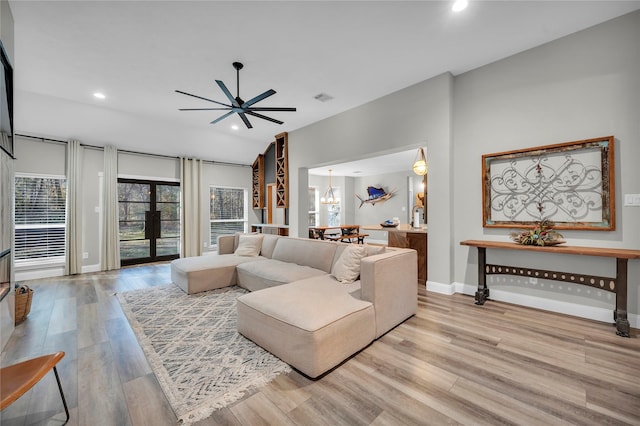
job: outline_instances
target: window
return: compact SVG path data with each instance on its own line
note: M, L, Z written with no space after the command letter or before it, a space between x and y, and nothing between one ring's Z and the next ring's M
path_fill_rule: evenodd
M15 175L15 257L16 263L24 263L28 261L58 261L64 264L65 258L66 206L66 177L49 176Z
M309 193L309 221L308 225L311 227L315 227L318 226L318 212L319 214L318 207L318 192L317 188L313 187L308 187Z
M210 242L211 246L217 246L217 238L219 235L232 234L238 232L247 232L247 221L248 190L240 188L229 188L210 186Z
M341 211L341 195L339 187L333 187L333 192L335 196L339 201L337 204L328 204L328 226L341 226L341 219L340 215Z

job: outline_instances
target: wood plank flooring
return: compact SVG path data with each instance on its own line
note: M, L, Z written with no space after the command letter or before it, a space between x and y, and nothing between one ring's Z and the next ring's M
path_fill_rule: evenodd
M446 296L418 290L419 313L320 379L313 381L294 371L279 377L196 425L200 426L217 425L426 425L456 424L471 425L640 425L640 335L634 328L630 338L617 337L613 325L490 301L482 307L474 305L472 297L461 295ZM58 367L71 413L70 425L175 425L177 421L113 293L170 283L169 265L155 264L109 272L33 281L27 283L36 291L29 319L17 327L2 355L2 365L61 349L67 354ZM0 414L2 426L62 424L64 414L53 376L49 374L40 384Z

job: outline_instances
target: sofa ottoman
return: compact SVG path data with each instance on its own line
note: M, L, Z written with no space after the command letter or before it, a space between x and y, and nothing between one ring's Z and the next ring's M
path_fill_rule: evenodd
M175 284L188 294L192 294L233 285L237 284L237 277L236 266L244 263L265 260L264 257L237 256L233 254L227 254L225 255L209 255L176 259L171 262L171 279Z
M239 333L253 341L309 377L316 378L337 365L372 342L375 338L376 328L374 308L372 303L358 299L350 293L357 293L357 287L341 284L329 275L325 275L265 289L240 296L237 300L237 325Z

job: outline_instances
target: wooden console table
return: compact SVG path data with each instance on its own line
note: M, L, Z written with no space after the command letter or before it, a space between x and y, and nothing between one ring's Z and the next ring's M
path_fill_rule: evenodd
M499 274L513 275L561 281L584 285L616 293L616 307L614 313L614 320L616 324L617 334L624 337L629 337L630 326L627 316L627 267L629 259L640 259L640 250L588 247L562 245L554 246L530 246L507 242L476 240L466 240L459 244L478 248L478 289L475 295L476 304L482 305L489 296L486 280L487 275ZM559 254L581 255L616 258L616 277L606 277L535 269L522 267L488 264L486 262L486 248L497 249L519 250Z

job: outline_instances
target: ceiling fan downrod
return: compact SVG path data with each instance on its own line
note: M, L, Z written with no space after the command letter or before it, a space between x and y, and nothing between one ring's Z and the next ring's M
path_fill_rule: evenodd
M241 99L240 98L239 91L239 73L242 68L243 68L243 64L239 62L233 62L232 64L235 69L236 69L237 75L237 100Z

